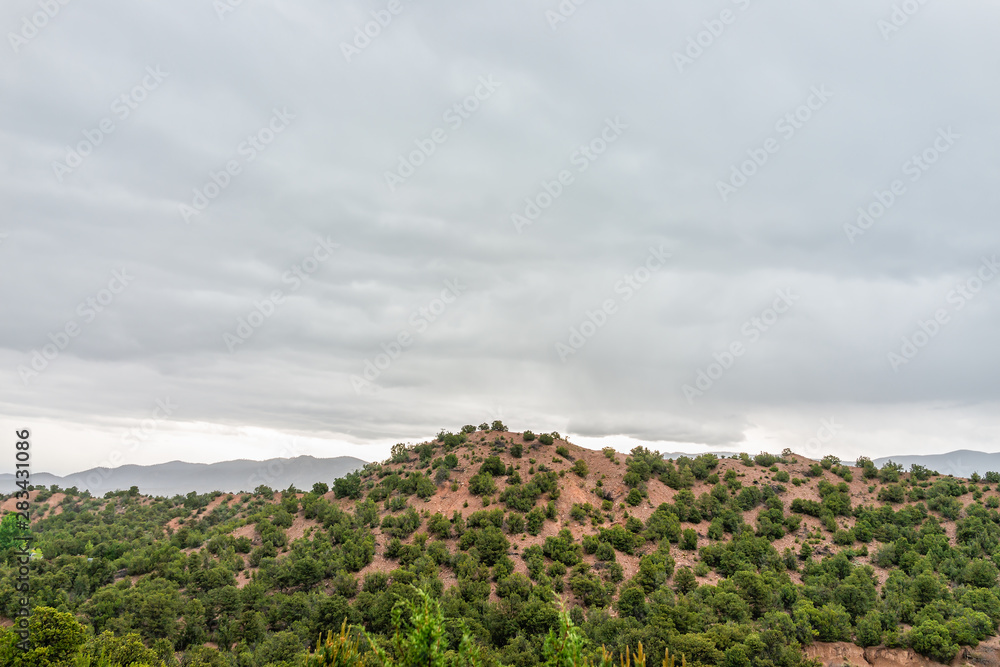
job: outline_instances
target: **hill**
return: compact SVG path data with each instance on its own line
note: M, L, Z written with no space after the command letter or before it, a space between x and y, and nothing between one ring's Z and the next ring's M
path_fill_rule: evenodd
M965 480L889 464L880 469L865 458L848 467L831 457L815 462L793 453L665 458L641 447L624 454L579 448L555 434L513 433L498 424L449 433L412 447L396 445L389 460L303 489L257 487L252 494L194 493L164 499L121 490L98 498L82 491L35 489L28 494L39 557L32 561L33 604L74 613L92 635L133 632L166 663L283 667L300 666L319 635L346 623L367 633L361 646L380 641L391 650L393 633L412 633L411 620L433 618L443 649L466 651L465 633L487 665L534 665L570 646L599 659L602 644L613 657L641 646L657 666L667 651L690 665L797 667L811 660L872 665L996 664L1000 543L1000 478ZM0 584L0 613L13 620L19 598L10 585ZM17 578L9 549L1 581ZM18 499L6 497L0 509L14 510Z
M94 468L63 477L45 473L34 473L32 477L36 485L48 486L73 487L98 496L110 491L127 490L134 485L144 494L158 496L185 495L192 491L200 494L214 491L233 492L251 491L261 485L272 485L309 487L317 480L338 478L361 468L366 462L353 457L315 458L308 455L294 458L277 458L260 461L244 459L208 464L190 463L178 461L146 466L126 465L115 468ZM15 479L13 474L0 474L0 488L13 488Z

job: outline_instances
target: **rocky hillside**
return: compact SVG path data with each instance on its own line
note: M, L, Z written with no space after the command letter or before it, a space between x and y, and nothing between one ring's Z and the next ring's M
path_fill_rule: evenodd
M996 562L1000 557L1000 474L958 480L918 466L841 465L833 456L816 462L791 453L666 459L640 447L628 454L579 448L555 434L512 433L498 423L440 434L434 441L394 448L391 459L334 480L319 480L309 489L258 487L252 494L192 493L167 499L120 491L98 498L53 489L31 491L32 527L38 546L34 577L35 603L73 612L93 632L135 633L169 660L217 653L252 667L300 661L319 634L346 621L377 635L392 632L391 608L417 586L433 594L447 618L469 629L493 664L536 665L546 632L557 627L562 604L595 650L601 645L620 651L642 643L650 655L683 655L689 665L799 665L809 656L825 662L886 665L943 662L992 664L1000 615ZM14 591L0 586L0 608L9 619L17 612ZM449 626L450 640L457 646L460 626ZM11 511L17 499L7 498L0 507Z

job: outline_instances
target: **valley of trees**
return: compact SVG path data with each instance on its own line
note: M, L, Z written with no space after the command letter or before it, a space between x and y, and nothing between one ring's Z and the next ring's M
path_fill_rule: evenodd
M907 472L891 462L879 469L865 458L848 467L832 456L815 463L787 452L720 459L711 454L668 461L648 449L590 451L568 444L557 434L512 433L496 422L462 429L415 446L396 445L389 460L336 480L318 481L310 490L257 488L251 493L147 497L134 488L96 498L75 489L37 488L31 494L36 555L31 559L32 650L21 651L11 627L0 628L0 665L14 667L329 667L336 665L622 665L722 665L726 667L795 667L809 663L803 649L815 642L852 642L860 646L904 647L943 663L996 633L1000 617L997 581L1000 558L1000 474L958 480L915 466ZM8 622L19 614L12 513L0 522L0 613Z

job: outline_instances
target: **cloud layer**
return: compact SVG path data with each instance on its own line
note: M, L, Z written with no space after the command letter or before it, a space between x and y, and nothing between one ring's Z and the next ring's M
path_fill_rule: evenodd
M122 6L102 1L61 5L16 0L0 11L9 46L0 60L1 161L0 318L0 427L41 429L34 465L59 474L93 466L118 451L123 463L275 456L298 438L301 453L379 458L390 443L500 416L514 429L554 430L623 446L649 440L668 449L813 448L823 418L843 426L814 453L888 455L960 448L997 450L1000 227L996 225L998 126L996 6L985 2L765 3L754 0L627 7L598 0L443 7L404 0L347 3L228 2ZM170 398L179 408L155 418L156 401ZM139 448L124 435L146 423Z

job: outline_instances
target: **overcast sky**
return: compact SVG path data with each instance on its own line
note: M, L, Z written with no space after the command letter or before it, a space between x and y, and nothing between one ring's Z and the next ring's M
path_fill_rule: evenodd
M98 465L344 454L380 460L391 444L500 418L513 430L558 431L585 445L630 448L640 442L667 451L791 449L814 457L1000 449L999 271L1000 46L995 36L1000 7L984 0L796 2L733 1L634 3L511 0L503 3L218 1L133 3L10 0L0 11L5 40L0 57L0 426L9 442L15 429L33 428L33 469L63 474Z

